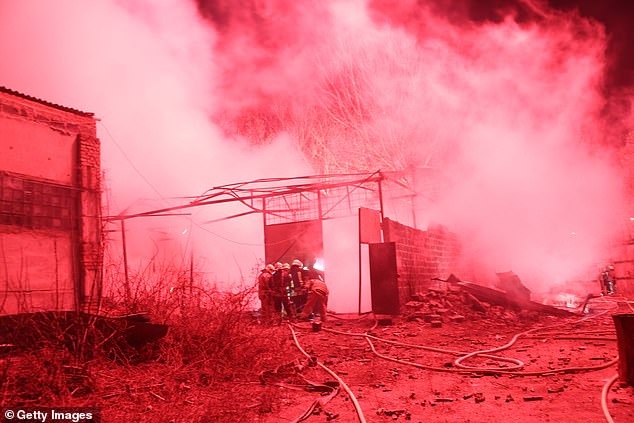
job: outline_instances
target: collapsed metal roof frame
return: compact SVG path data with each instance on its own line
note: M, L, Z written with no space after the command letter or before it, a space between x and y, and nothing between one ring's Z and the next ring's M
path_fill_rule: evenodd
M359 210L353 207L353 197L359 193L372 193L366 200L375 196L375 207L379 208L382 221L384 217L383 194L382 184L388 180L405 192L405 196L390 196L391 199L407 198L413 200L417 192L401 179L413 174L412 170L400 171L377 171L371 173L327 174L280 178L266 178L217 186L209 189L185 204L131 214L122 214L103 218L108 222L119 222L121 227L126 296L131 296L127 257L125 220L142 217L181 216L178 211L196 207L235 202L239 202L251 210L201 223L211 223L231 219L256 213L262 213L265 228L269 223L270 218L288 222L317 219L321 220L353 215ZM373 207L361 197L361 201L355 201L354 206ZM267 201L278 199L277 209L267 208ZM317 215L307 216L301 213L310 210L314 213L316 207ZM341 191L338 197L330 195L337 190ZM298 201L287 201L293 197ZM412 201L412 212L415 206ZM310 194L316 198L310 199ZM415 227L415 213L413 213Z
M123 214L105 217L107 221L123 221L134 218L143 217L174 216L183 214L174 212L190 208L234 202L238 202L247 207L248 211L208 221L202 223L212 223L257 213L263 213L264 225L316 219L322 220L355 214L358 206L372 207L372 202L380 211L383 219L383 182L392 182L405 193L398 197L393 196L389 198L412 198L417 194L407 183L400 180L408 175L409 171L377 171L370 173L326 174L279 178L266 178L222 185L211 188L187 203L133 214Z

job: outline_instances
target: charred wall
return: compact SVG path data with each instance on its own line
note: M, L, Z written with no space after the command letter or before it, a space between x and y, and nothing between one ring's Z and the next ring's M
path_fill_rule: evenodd
M92 114L54 104L0 87L0 270L0 314L46 310L70 310L83 307L91 297L99 295L102 258L101 227L100 146L96 133L96 121Z
M413 294L425 291L431 284L433 278L446 278L457 264L460 252L460 246L456 235L448 231L445 227L437 225L430 226L426 231L416 229L386 218L383 223L385 242L395 242L396 246L399 294L401 304L407 302Z

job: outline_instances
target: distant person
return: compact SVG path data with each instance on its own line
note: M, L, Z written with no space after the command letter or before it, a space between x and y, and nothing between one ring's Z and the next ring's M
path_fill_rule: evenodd
M273 273L276 269L272 264L268 264L264 269L263 268L257 278L258 286L258 296L260 300L262 317L266 320L270 319L272 316L274 308L273 303L273 294L271 284Z
M606 288L608 295L616 293L616 280L614 272L614 267L613 265L609 265L606 270L605 275L605 282Z
M298 317L301 319L305 320L309 318L311 314L318 313L320 317L321 321L327 321L327 306L329 294L328 288L324 280L320 279L318 273L314 272L308 272L306 284L306 288L308 292L306 303Z
M601 285L601 290L603 295L610 295L616 293L616 279L614 273L614 266L609 265L602 271L599 277L600 287Z

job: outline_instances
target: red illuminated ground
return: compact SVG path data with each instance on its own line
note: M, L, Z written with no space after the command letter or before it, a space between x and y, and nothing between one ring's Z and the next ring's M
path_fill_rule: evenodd
M416 321L398 321L392 326L379 327L370 333L378 337L398 342L464 351L474 351L504 345L516 334L540 325L560 325L543 338L521 339L499 355L520 359L525 365L523 371L544 371L544 376L534 376L463 374L425 370L376 358L370 350L369 344L361 337L350 337L323 331L314 333L308 329L297 329L300 344L339 375L350 387L357 398L367 421L473 422L506 421L525 422L570 421L605 422L600 403L602 386L616 373L616 365L597 371L574 373L549 373L563 367L594 367L607 363L616 357L616 343L603 338L612 338L613 324L609 313L577 324L578 318L529 317L523 320L508 312L495 321L485 319L443 324L443 328L431 328L429 324ZM384 355L453 371L453 356L374 342L377 350ZM287 403L266 421L288 421L297 416L316 396L279 388ZM631 387L614 389L609 396L609 410L617 422L630 421L634 415L632 408L633 391ZM355 421L354 409L343 392L324 407L327 412L338 414L338 421ZM335 320L328 327L345 332L363 332L371 326L372 320L348 321ZM323 370L314 369L307 378L321 382L330 379ZM495 368L499 363L492 359L479 359L468 364ZM598 338L554 340L555 336L564 335ZM320 416L310 417L315 421L324 421L328 415L322 412Z
M155 345L155 353L133 359L100 355L77 362L68 351L51 346L0 357L3 373L3 407L94 407L100 411L104 422L296 422L317 399L323 403L308 413L307 422L359 422L351 397L342 386L332 393L338 377L350 390L367 422L411 421L416 422L576 422L606 422L601 405L603 387L617 372L617 348L612 313L632 312L623 298L599 298L591 301L589 314L556 317L485 304L485 311L474 311L471 305L456 301L456 294L428 294L390 325L376 325L373 316L333 316L316 332L308 322L267 324L247 316L230 337L225 326L206 339L195 331L195 319L188 317L189 338L179 340L178 326L172 326L167 337ZM616 382L607 396L607 406L616 423L634 420L634 389ZM509 347L493 353L494 357L472 357L461 364L477 369L458 369L456 359L465 353L505 346ZM442 327L432 327L425 310L436 303L446 308L434 308L443 318ZM293 333L302 349L312 358L308 359L296 345ZM459 312L465 321L453 318ZM508 342L521 332L515 343ZM212 333L208 325L203 332Z

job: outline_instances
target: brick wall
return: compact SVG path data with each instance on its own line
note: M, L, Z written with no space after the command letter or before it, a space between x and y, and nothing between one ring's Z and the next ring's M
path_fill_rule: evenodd
M26 122L30 125L43 126L55 131L75 138L72 166L72 188L78 193L73 215L78 218L72 234L73 250L74 284L77 304L83 305L88 300L88 296L100 294L101 286L101 270L103 253L101 219L100 143L96 134L96 120L92 114L54 104L0 87L0 117ZM10 140L13 142L28 142L28 140ZM0 144L10 141L0 140ZM37 149L37 145L31 147Z
M435 225L431 226L425 231L416 229L386 218L383 226L386 242L396 242L397 268L399 276L399 295L401 304L407 302L413 294L426 290L432 283L432 278L446 278L457 263L460 252L460 247L457 237L443 226Z

